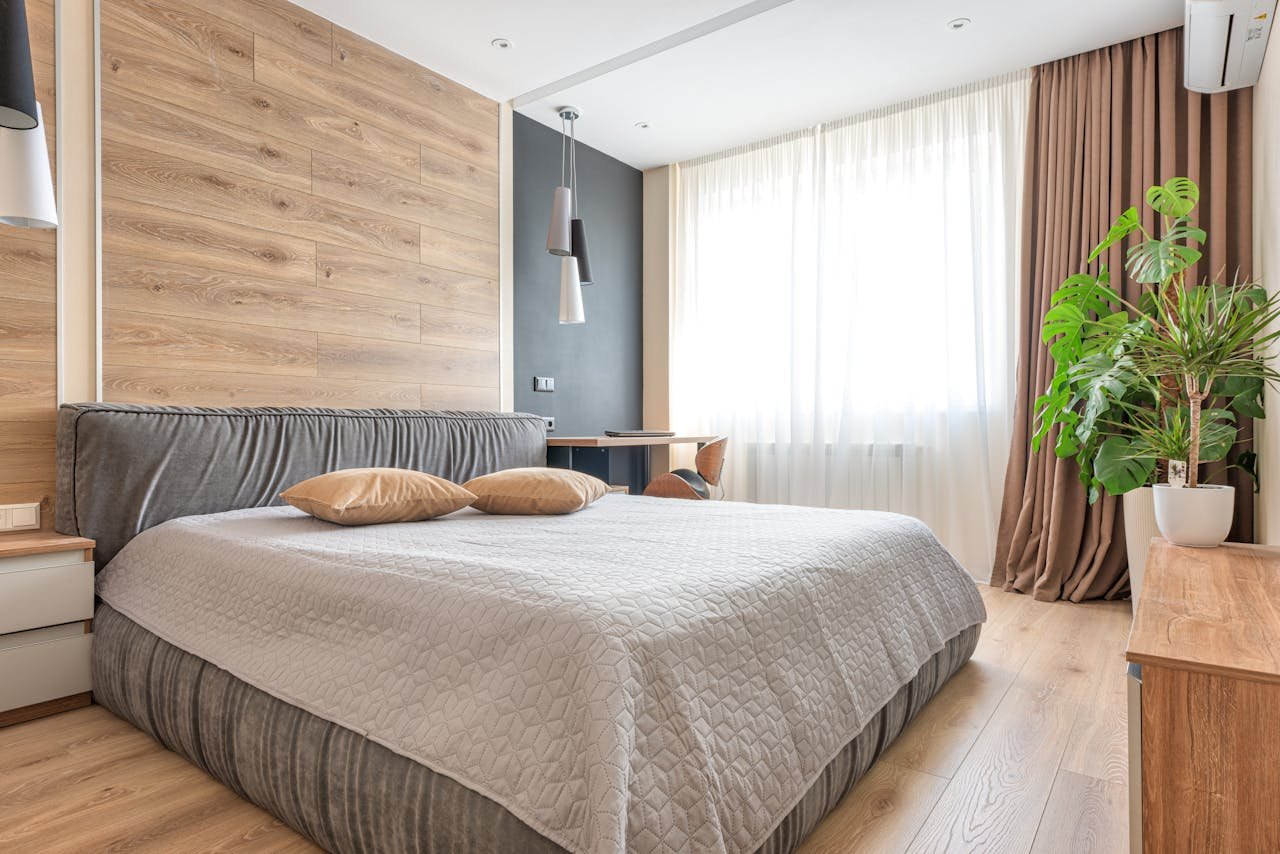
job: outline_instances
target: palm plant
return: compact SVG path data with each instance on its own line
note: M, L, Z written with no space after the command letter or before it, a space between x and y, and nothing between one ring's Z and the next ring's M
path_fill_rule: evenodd
M1190 486L1197 485L1199 463L1225 460L1237 442L1239 417L1261 418L1264 383L1280 379L1269 360L1269 349L1280 333L1274 329L1280 316L1280 301L1255 283L1186 285L1187 270L1201 259L1206 235L1189 218L1199 198L1199 188L1187 178L1176 178L1148 190L1145 203L1161 217L1163 232L1157 237L1143 227L1135 206L1121 214L1087 260L1091 265L1112 246L1136 236L1125 257L1125 269L1142 290L1136 302L1125 300L1111 284L1107 266L1069 277L1053 295L1041 329L1056 369L1047 390L1036 401L1037 426L1031 442L1035 452L1057 427L1055 454L1076 459L1092 504L1103 489L1115 496L1152 482L1159 460L1186 460ZM1252 452L1239 453L1235 464L1252 471Z

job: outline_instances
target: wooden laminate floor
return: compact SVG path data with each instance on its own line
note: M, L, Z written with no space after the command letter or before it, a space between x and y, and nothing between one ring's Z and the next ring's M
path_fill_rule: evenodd
M805 854L916 852L1122 852L1127 850L1126 711L1123 654L1130 622L1129 603L1050 604L982 587L990 615L973 661L959 672L803 846ZM0 730L0 852L287 852L316 850L309 842L101 707L95 706Z

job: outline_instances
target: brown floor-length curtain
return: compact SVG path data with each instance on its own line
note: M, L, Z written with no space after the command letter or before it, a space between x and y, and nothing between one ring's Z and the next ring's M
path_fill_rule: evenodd
M1014 428L991 584L1046 599L1117 598L1129 590L1120 498L1104 496L1090 507L1074 461L1057 459L1049 442L1039 455L1030 454L1034 398L1047 387L1053 367L1038 333L1052 293L1064 278L1085 268L1084 261L1116 215L1132 204L1145 211L1147 228L1156 228L1156 217L1142 205L1146 188L1175 176L1188 176L1199 184L1203 196L1194 216L1209 238L1196 277L1250 273L1252 254L1252 89L1208 96L1192 93L1182 86L1182 32L1176 29L1042 65L1034 69L1029 115L1022 230L1020 341ZM1232 540L1253 541L1253 485L1238 472L1231 473L1238 502ZM1106 260L1111 271L1122 271L1122 251L1115 247ZM1126 278L1122 293L1132 299L1140 288ZM1251 443L1252 424L1242 428Z

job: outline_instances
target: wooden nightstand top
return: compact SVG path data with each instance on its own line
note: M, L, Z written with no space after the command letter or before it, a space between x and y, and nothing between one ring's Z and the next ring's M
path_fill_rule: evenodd
M94 548L96 544L94 540L80 537L71 536L45 531L31 531L18 533L0 534L0 557L10 557L75 550L89 550Z

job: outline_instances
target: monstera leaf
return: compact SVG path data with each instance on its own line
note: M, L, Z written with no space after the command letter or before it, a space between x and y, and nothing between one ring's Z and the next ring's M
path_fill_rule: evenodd
M1113 436L1103 442L1093 463L1094 477L1110 495L1120 495L1146 485L1153 477L1157 460L1153 457L1142 455L1135 450L1128 438L1121 436ZM1096 501L1096 491L1091 490L1090 502Z
M1204 231L1191 225L1183 218L1173 223L1162 238L1145 240L1131 247L1126 258L1126 266L1135 281L1145 284L1161 284L1182 273L1202 258L1202 252L1188 244L1189 240L1202 243L1207 239Z
M1146 195L1146 202L1152 209L1165 216L1173 218L1181 218L1187 216L1199 201L1200 193L1197 185L1187 177L1176 177L1170 179L1163 184L1150 187Z
M1141 227L1137 207L1130 207L1119 216L1112 225L1103 241L1096 246L1088 258L1088 262L1092 263L1104 252L1112 246L1124 239Z

